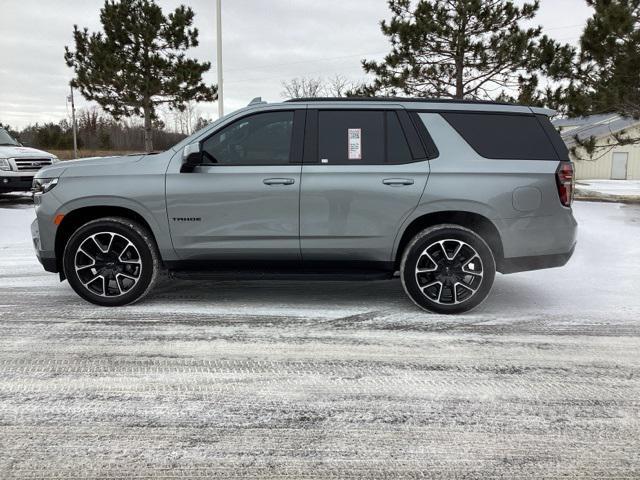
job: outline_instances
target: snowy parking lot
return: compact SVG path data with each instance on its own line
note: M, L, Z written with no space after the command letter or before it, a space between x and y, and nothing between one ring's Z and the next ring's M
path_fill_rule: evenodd
M572 261L564 268L498 277L489 299L471 314L449 317L421 313L404 295L399 281L356 283L324 282L216 282L165 281L142 304L118 309L97 308L82 301L68 286L42 270L32 251L28 227L34 215L29 198L0 195L0 478L341 478L640 478L640 205L577 202L574 210L580 226L578 247Z

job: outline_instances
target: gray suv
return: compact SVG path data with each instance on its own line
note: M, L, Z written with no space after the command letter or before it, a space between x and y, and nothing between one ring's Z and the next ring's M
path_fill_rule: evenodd
M565 265L574 250L577 226L572 213L573 171L565 145L549 121L550 110L499 103L393 98L363 99L303 99L275 104L254 100L248 107L228 115L162 153L63 162L37 172L33 186L37 217L31 228L38 259L47 271L59 273L82 298L101 306L129 305L150 292L161 269L173 276L209 279L221 278L382 279L399 276L407 294L420 308L439 313L462 313L480 304L490 292L496 271L504 274Z

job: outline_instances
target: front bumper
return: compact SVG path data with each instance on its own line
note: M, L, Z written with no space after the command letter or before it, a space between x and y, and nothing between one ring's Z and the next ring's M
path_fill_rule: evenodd
M0 173L0 192L7 192L22 191L27 192L31 190L33 181L33 176L25 177L27 176L2 176Z
M51 256L50 252L42 250L41 246L40 235L39 230L38 221L37 219L32 222L31 227L31 232L32 240L36 255L38 260L41 264L45 271L53 273L58 273L58 269L57 262L55 256Z

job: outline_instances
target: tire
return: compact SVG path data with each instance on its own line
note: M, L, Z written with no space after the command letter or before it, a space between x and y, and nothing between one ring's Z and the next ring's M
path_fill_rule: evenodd
M73 233L65 247L63 255L63 266L66 277L73 290L82 298L94 304L102 306L119 306L128 305L140 300L149 293L156 281L159 269L159 256L151 233L137 222L126 218L116 217L107 217L88 222Z
M400 274L404 290L416 305L427 311L445 314L453 314L467 312L481 304L487 297L492 287L496 270L495 260L491 249L481 237L471 230L454 224L442 224L425 229L414 237L404 251L400 270Z

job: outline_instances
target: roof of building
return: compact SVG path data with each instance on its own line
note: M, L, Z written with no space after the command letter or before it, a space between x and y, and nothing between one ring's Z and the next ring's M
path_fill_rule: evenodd
M640 124L640 119L635 119L631 117L625 117L615 113L609 113L582 117L557 119L552 122L555 127L560 129L560 133L564 141L569 145L575 143L573 138L577 135L579 139L584 140L593 137L597 139L602 138Z

